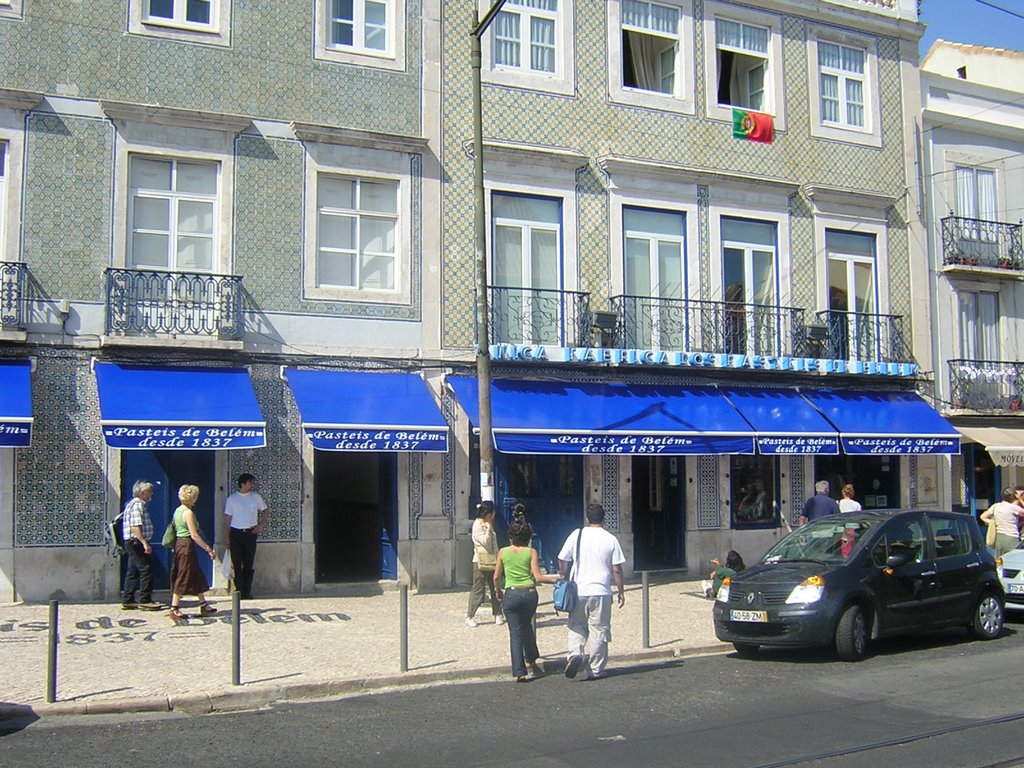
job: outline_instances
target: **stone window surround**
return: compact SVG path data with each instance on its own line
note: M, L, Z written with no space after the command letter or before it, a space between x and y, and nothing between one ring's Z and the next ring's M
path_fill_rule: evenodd
M880 114L881 116L877 43L876 39L829 27L808 25L807 63L809 76L808 86L810 113L810 134L815 137L865 145L880 148L882 144ZM865 127L860 127L823 123L821 117L821 99L817 44L820 41L865 50L864 95Z
M536 73L525 70L498 69L493 67L493 44L494 24L490 26L481 39L481 51L482 55L481 78L484 83L573 96L575 92L575 36L573 26L575 15L575 0L559 0L558 21L556 28L556 70L554 74ZM479 0L478 13L482 19L492 4L486 0Z
M622 47L621 0L613 0L607 3L607 41L609 76L609 98L611 102L690 115L695 114L695 74L693 0L651 0L660 4L677 6L680 12L679 43L676 72L676 94L672 95L624 87L622 83Z
M187 26L179 25L172 21L158 21L145 19L145 5L150 0L129 0L129 8L127 30L130 34L164 38L185 42L231 47L231 16L233 4L231 0L211 0L211 24L207 26ZM185 0L174 0L179 3Z

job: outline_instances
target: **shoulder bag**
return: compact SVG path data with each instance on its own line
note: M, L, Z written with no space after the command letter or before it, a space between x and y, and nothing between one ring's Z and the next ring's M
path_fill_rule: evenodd
M578 529L577 534L577 540L575 557L569 572L570 578L556 581L553 592L553 605L556 611L571 613L578 603L578 596L577 585L571 577L572 571L578 567L582 529Z

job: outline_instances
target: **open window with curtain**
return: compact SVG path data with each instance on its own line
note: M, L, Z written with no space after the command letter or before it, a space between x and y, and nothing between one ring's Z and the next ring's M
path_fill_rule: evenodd
M718 104L763 111L769 111L766 91L769 57L768 53L769 29L724 19L716 19L715 25L718 75L717 90Z
M622 80L625 87L671 95L675 95L677 79L676 72L679 59L679 39L680 13L678 8L654 3L642 2L638 0L624 0L622 6Z

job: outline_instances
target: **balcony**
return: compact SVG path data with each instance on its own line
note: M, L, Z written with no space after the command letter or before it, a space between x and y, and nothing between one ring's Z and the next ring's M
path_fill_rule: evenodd
M556 290L491 286L489 290L490 312L489 334L491 343L572 347L591 347L591 336L589 302L589 293Z
M803 309L783 306L632 296L617 296L610 299L610 309L619 317L615 345L626 348L776 356L805 356L808 352L807 333Z
M987 361L954 359L949 361L950 400L953 408L987 412L1017 412L1021 410L1022 394L1024 387L1024 363L1008 361Z
M233 340L240 339L244 332L244 320L241 312L242 292L242 278L237 276L196 273L182 273L111 268L106 270L107 334L115 336L186 336Z
M18 332L25 331L26 325L26 303L27 264L19 262L0 262L0 332Z
M942 219L943 267L968 268L983 268L1004 270L1016 277L1024 271L1024 250L1022 246L1021 223L1013 224L961 217L952 215Z
M821 349L811 349L814 355L831 359L846 360L852 359L879 362L909 362L914 359L904 336L902 316L827 310L816 313L817 321L826 328L826 338L819 342Z

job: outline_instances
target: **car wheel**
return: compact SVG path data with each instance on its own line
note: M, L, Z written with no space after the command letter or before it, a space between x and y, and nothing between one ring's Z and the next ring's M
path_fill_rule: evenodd
M999 636L1002 632L1005 615L1003 603L992 593L984 593L973 610L971 629L973 635L979 640L990 640Z
M757 644L743 643L733 643L737 655L744 658L751 658L758 655L759 647Z
M869 635L868 619L859 605L850 605L844 611L839 620L835 635L835 647L839 658L845 661L858 661L866 657Z

